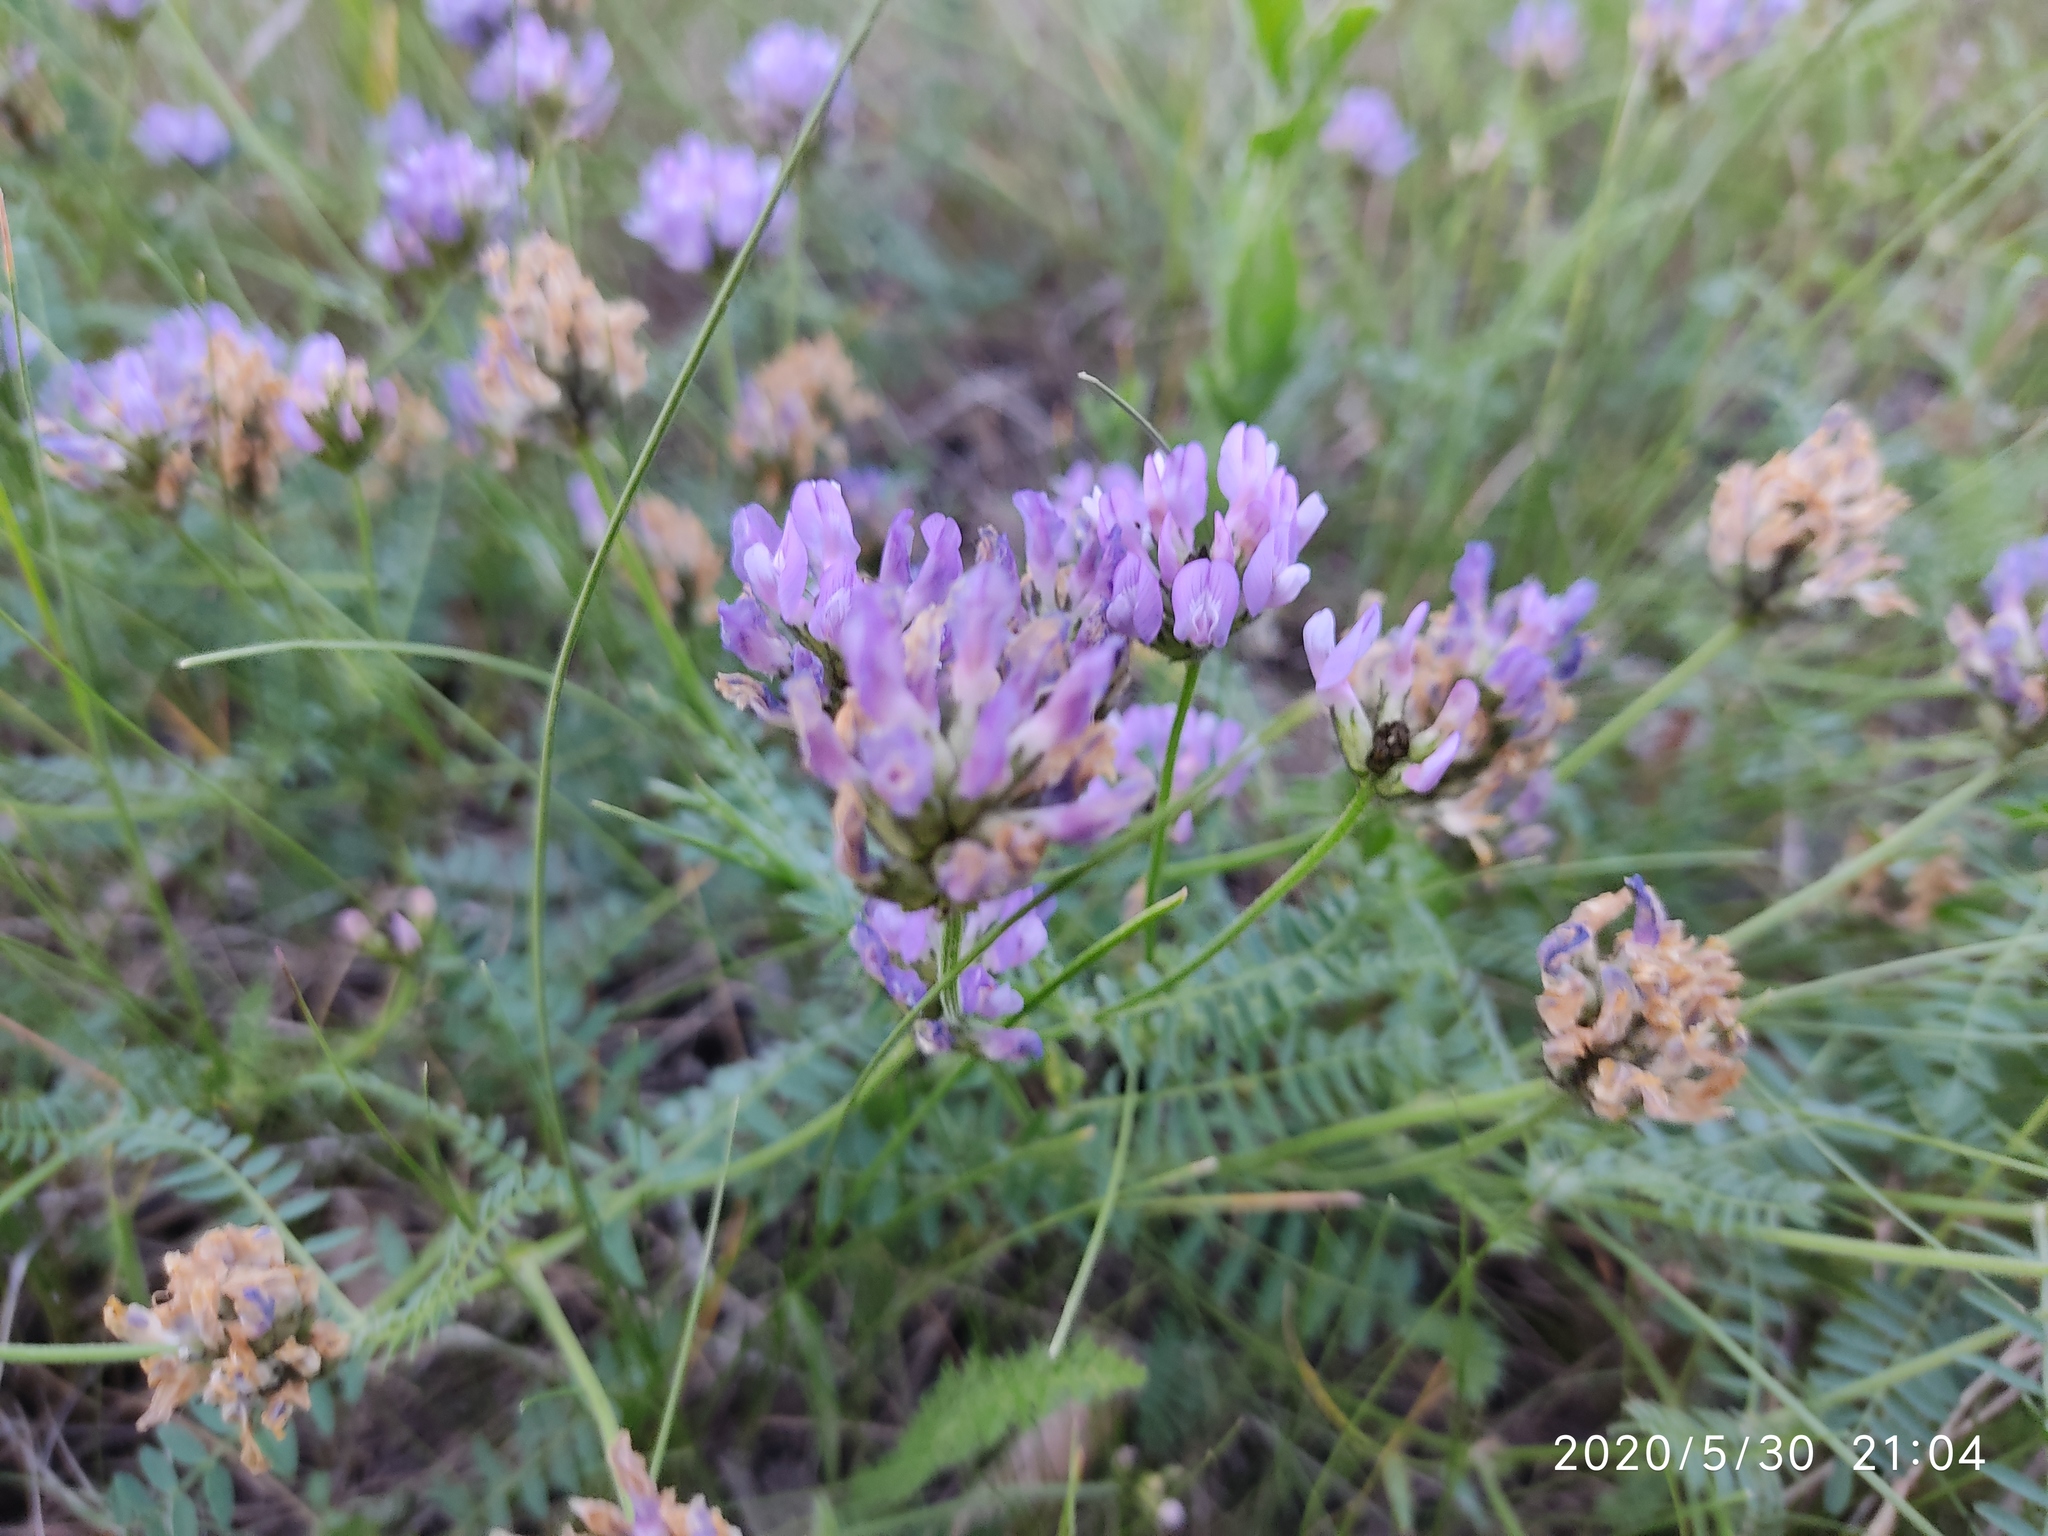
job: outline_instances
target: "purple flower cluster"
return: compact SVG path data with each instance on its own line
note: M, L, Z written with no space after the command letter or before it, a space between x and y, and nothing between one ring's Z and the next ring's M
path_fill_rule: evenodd
M783 526L756 504L741 508L732 521L731 561L744 593L719 609L722 641L754 674L721 675L720 694L795 735L804 766L834 792L835 863L864 890L915 911L943 902L958 913L1014 891L1031 879L1049 844L1090 844L1122 828L1152 796L1149 776L1117 778L1115 728L1103 717L1125 664L1125 642L1090 618L1031 607L1006 538L985 534L970 567L962 562L962 530L948 517L900 512L889 530L876 577L861 572L851 517L837 483L809 480L797 486Z
M70 0L73 8L90 16L117 35L131 39L140 33L156 9L158 0Z
M131 142L151 164L163 166L180 159L197 170L211 170L226 158L234 146L228 129L212 108L202 105L183 107L159 101L143 109L131 133Z
M2048 587L2048 536L2008 547L1998 558L1981 586L1991 606L1991 618L1985 623L1960 604L1950 609L1946 629L1957 650L1962 679L1998 708L2019 745L2039 739L2048 720L2048 604L2044 604L2038 618L2029 612L2028 599L2036 591Z
M363 252L374 264L393 272L461 263L515 210L527 174L525 164L508 150L486 152L461 132L445 133L413 102L400 102L386 122L385 131L390 157L378 176L385 210L364 235Z
M1805 0L1644 0L1631 26L1632 41L1648 65L1663 77L1675 81L1689 96L1699 97L1717 76L1762 51L1780 25L1803 10Z
M486 49L506 27L514 14L515 0L426 0L425 11L429 23L458 46L472 50Z
M984 933L1023 912L958 979L959 1020L923 1016L914 1023L919 1045L928 1055L956 1048L960 1028L967 1020L999 1020L1019 1013L1024 1003L1017 989L996 977L1029 962L1045 949L1048 939L1045 922L1058 903L1050 899L1025 912L1037 895L1029 886L1006 897L981 904L967 913L962 942L970 948ZM900 1007L915 1008L940 975L939 933L944 924L936 909L908 911L886 900L870 899L847 937L863 967ZM1006 1061L1042 1059L1043 1043L1029 1028L977 1024L970 1042L984 1058Z
M1578 10L1574 0L1520 0L1506 27L1494 38L1495 51L1509 67L1518 70L1541 70L1555 81L1562 81L1575 71L1583 56L1584 44Z
M772 192L781 166L773 156L759 156L744 146L715 144L693 132L655 155L640 172L640 202L622 221L627 233L653 247L664 263L675 271L699 273L740 248ZM779 250L795 212L794 199L784 197L765 231L761 250L771 255Z
M613 50L604 32L594 29L583 33L580 42L550 27L539 16L524 12L496 37L473 70L468 84L472 98L485 106L510 102L531 115L543 133L574 142L594 138L608 122L619 98L619 86L611 76Z
M786 150L794 140L811 107L830 84L838 63L841 43L828 33L779 19L758 31L727 73L726 84L737 103L747 133L759 143ZM826 128L834 140L843 140L852 132L855 104L850 86L842 86L827 109Z
M238 490L267 495L285 456L291 449L339 462L372 446L378 429L396 412L396 392L389 383L372 384L361 361L349 359L332 336L315 336L302 343L290 378L285 375L286 349L266 327L244 324L224 305L213 303L200 310L180 310L158 319L143 342L97 362L68 366L51 378L39 407L38 426L52 475L85 490L124 485L168 512L179 506L201 462L211 458L222 477Z
M1427 602L1416 605L1399 629L1384 635L1378 598L1367 600L1356 623L1340 638L1330 609L1315 614L1304 628L1303 641L1319 698L1330 707L1342 751L1351 770L1386 795L1428 799L1433 819L1446 833L1467 839L1484 860L1493 857L1492 836L1508 827L1501 851L1511 858L1541 849L1550 833L1536 822L1549 792L1547 765L1558 730L1576 711L1565 686L1577 673L1584 645L1575 631L1597 599L1597 586L1585 578L1553 597L1535 577L1490 598L1493 553L1489 544L1474 541L1453 568L1451 608L1433 613Z
M1201 709L1191 710L1184 723L1168 799L1185 793L1203 776L1232 757L1244 742L1244 728L1236 721ZM1158 779L1176 710L1172 704L1154 704L1127 708L1110 717L1117 728L1118 774L1144 773ZM1213 789L1217 799L1227 799L1239 792L1256 758L1256 753L1247 754ZM1173 842L1184 843L1192 836L1193 814L1191 809L1181 814L1170 832Z
M1279 463L1278 451L1259 427L1238 423L1225 436L1217 460L1216 483L1227 505L1211 517L1208 459L1201 443L1188 443L1147 457L1141 479L1122 466L1109 466L1077 502L1072 475L1056 497L1032 490L1012 498L1025 523L1029 599L1040 612L1057 607L1076 614L1099 612L1108 630L1182 656L1224 646L1238 618L1282 607L1301 594L1310 574L1300 555L1328 512L1319 494L1302 498L1296 478Z
M288 387L277 413L285 434L295 448L347 473L369 457L399 414L397 387L390 379L370 380L366 363L347 354L340 340L326 332L304 338L295 349Z
M1393 178L1415 158L1417 146L1388 94L1370 87L1356 87L1344 91L1318 137L1323 150L1348 158L1362 170L1379 178Z

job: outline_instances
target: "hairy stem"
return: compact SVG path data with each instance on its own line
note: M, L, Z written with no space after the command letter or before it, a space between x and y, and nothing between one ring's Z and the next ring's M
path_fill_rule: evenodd
M1552 768L1552 782L1561 784L1573 778L1606 750L1623 740L1638 723L1676 693L1746 632L1748 625L1744 620L1731 620L1564 757Z
M1204 653L1198 651L1184 663L1182 687L1161 761L1158 800L1162 803L1171 798L1180 746L1186 722L1191 710ZM1172 822L1162 817L1153 831L1144 888L1144 903L1148 906L1157 901ZM1149 962L1154 958L1158 931L1156 926L1147 929L1145 939L1145 958Z

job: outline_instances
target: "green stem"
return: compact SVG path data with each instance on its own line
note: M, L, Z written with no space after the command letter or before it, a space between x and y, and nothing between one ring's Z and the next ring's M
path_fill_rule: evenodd
M364 588L365 616L364 626L371 636L379 635L382 626L379 613L378 582L373 525L359 473L350 473L349 480Z
M741 1101L735 1098L720 1174L702 1244L702 1257L679 1339L676 1358L656 1438L648 1464L658 1480L682 1394L701 1309L711 1275L716 1267L716 1240L731 1163Z
M1220 873L1225 873L1298 852L1315 841L1321 834L1313 829L1300 832L1216 854L1170 863L1162 871L1162 880L1185 882Z
M1803 983L1770 988L1743 1003L1745 1017L1771 1007L1885 981L1978 958L1999 955L2010 950L2028 951L2048 945L2048 934L2025 934L1939 949L1837 973Z
M0 1364L83 1365L137 1362L175 1352L174 1346L145 1344L107 1343L44 1344L0 1342Z
M1076 976L1089 968L1139 930L1151 928L1159 919L1185 902L1189 892L1184 887L1157 901L1086 948L1051 979L1025 998L1021 1009L1004 1022L1013 1024L1018 1020L1033 1013Z
M1163 980L1101 1011L1100 1018L1132 1009L1166 993L1209 962L1297 886L1339 845L1373 800L1371 785L1362 782L1342 815L1292 866L1240 913L1238 917L1196 955Z
M1557 763L1551 772L1554 784L1568 782L1603 752L1625 738L1639 722L1677 692L1743 635L1749 626L1744 620L1730 620L1685 658Z
M1103 394L1137 424L1149 437L1159 452L1170 453L1170 446L1164 436L1145 414L1105 381L1086 371L1077 374L1080 380Z
M1172 789L1183 731L1191 710L1204 654L1198 651L1184 663L1182 687L1161 761L1158 800L1172 799ZM1162 817L1153 831L1144 888L1144 902L1148 906L1157 901L1171 823ZM1154 927L1146 930L1145 957L1148 962L1154 959L1158 929Z
M1081 1306L1087 1286L1102 1249L1124 1176L1135 1117L1137 1094L1135 1070L1125 1063L1126 1080L1117 1141L1113 1152L1107 1185L1077 1273L1069 1292L1048 1351L1050 1358L1057 1359L1062 1353Z
M606 527L587 568L561 640L544 707L534 809L528 919L528 938L536 1056L541 1075L543 1122L554 1149L572 1175L576 1165L568 1156L554 1076L546 993L546 871L554 765L560 710L570 666L608 557L619 538L627 508L632 505L729 308L788 186L819 133L826 107L867 38L885 0L872 0L841 56L832 80L815 102L751 230L727 270L674 381L613 504ZM586 1211L585 1220L593 1236L596 1229Z
M542 1274L540 1258L530 1252L509 1267L510 1274L567 1367L574 1386L598 1432L610 1466L609 1450L622 1431L616 1412L588 1356ZM631 1510L632 1497L613 1468L614 1487L621 1505Z
M1571 355L1592 296L1591 290L1599 262L1599 251L1617 191L1616 173L1624 147L1647 93L1649 65L1640 57L1632 69L1607 140L1593 198L1576 254L1573 283L1557 346L1535 414L1538 453L1548 458L1562 429L1556 418L1556 399L1566 376Z
M1789 894L1722 934L1731 948L1738 949L1829 898L1867 874L1891 861L1920 839L1937 830L1985 793L2003 773L2007 764L2003 759L1986 767L1928 807L1903 826L1859 854L1840 863L1822 877Z
M958 981L965 968L960 959L965 931L965 913L949 910L944 918L941 938L940 971L943 980L940 1001L942 1012L949 1020L961 1018L964 1012L960 998Z

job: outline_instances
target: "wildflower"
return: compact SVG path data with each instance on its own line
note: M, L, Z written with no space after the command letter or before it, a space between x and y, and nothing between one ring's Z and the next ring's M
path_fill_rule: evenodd
M378 179L385 210L364 235L363 252L374 264L393 272L439 266L452 268L464 262L517 205L527 172L524 164L508 150L485 152L463 133L442 133L422 113L417 121L409 113Z
M1411 796L1427 802L1431 819L1444 833L1467 840L1483 863L1496 856L1492 838L1507 829L1499 851L1509 858L1536 851L1548 842L1548 830L1536 823L1550 788L1547 770L1558 728L1576 714L1565 685L1578 673L1584 642L1574 633L1597 599L1597 584L1584 578L1554 596L1534 577L1490 598L1493 553L1489 544L1468 543L1451 577L1452 605L1433 614L1427 602L1416 605L1399 629L1383 636L1380 602L1369 596L1352 628L1339 637L1331 610L1319 611L1305 626L1302 638L1319 697L1331 710L1341 750L1352 771L1389 797Z
M832 81L840 51L839 41L828 33L779 19L756 32L727 74L726 84L737 102L747 133L761 144L785 150L792 144L811 107ZM851 86L842 86L826 111L826 129L835 140L843 141L851 132L855 107Z
M240 1430L242 1465L255 1473L269 1465L252 1432L257 1419L274 1436L281 1436L295 1411L310 1409L309 1381L348 1351L347 1334L317 1314L318 1281L309 1271L285 1261L282 1241L270 1227L221 1226L203 1233L189 1252L171 1252L165 1256L166 1286L147 1307L110 1297L104 1308L103 1324L118 1341L168 1346L172 1352L149 1357L143 1367L153 1398L136 1426L144 1432L166 1421L196 1395Z
M709 624L716 620L719 606L716 591L723 559L707 530L694 513L655 493L642 493L628 515L627 525L645 556L661 599L671 609L682 599L686 583L691 595L690 619L696 624ZM608 517L592 481L580 473L569 481L568 497L583 543L593 550L601 540Z
M1278 450L1258 427L1239 422L1225 436L1217 460L1217 483L1227 507L1210 515L1207 453L1198 442L1151 454L1140 479L1122 466L1107 466L1083 496L1071 474L1057 498L1025 491L1012 499L1027 527L1028 601L1040 608L1101 615L1108 629L1181 656L1225 645L1239 616L1253 617L1293 601L1307 584L1309 569L1299 556L1328 513L1320 494L1301 497L1296 479L1279 462Z
M295 351L287 389L278 409L280 425L295 448L347 473L369 458L400 412L398 388L388 378L371 382L365 362L348 356L339 339L320 332L301 341Z
M1644 0L1631 25L1631 38L1639 54L1659 79L1697 99L1720 74L1761 52L1780 25L1803 9L1804 0Z
M144 495L166 512L179 506L202 458L211 453L227 487L246 499L260 499L275 489L282 462L291 446L276 413L286 387L280 370L282 348L262 326L245 328L224 305L167 314L153 326L145 342L99 362L66 368L53 378L44 396L39 425L51 472L60 480L87 490L120 483Z
M744 385L728 444L735 458L752 464L764 498L775 498L783 484L811 478L822 460L833 471L844 470L849 456L842 429L880 415L880 402L860 386L857 372L835 333L827 332L815 339L794 342L753 372Z
M515 252L497 244L484 252L479 263L488 293L499 309L483 319L484 338L470 369L470 391L462 397L460 410L471 425L484 429L499 446L501 460L510 460L516 441L532 434L537 424L553 424L571 443L586 441L598 421L646 384L647 357L635 338L648 313L637 301L607 301L581 270L572 250L542 233L522 239Z
M715 144L693 132L655 155L640 172L640 202L622 221L627 234L652 246L666 265L679 272L701 272L742 246L772 192L779 172L779 161L741 146ZM796 206L785 197L764 232L762 249L771 255L779 251Z
M1759 616L1796 583L1789 602L1807 609L1850 598L1872 616L1917 611L1888 577L1904 567L1903 560L1884 551L1884 529L1911 503L1903 493L1885 482L1883 464L1868 426L1846 405L1831 406L1814 432L1794 449L1778 454L1761 466L1739 461L1720 476L1709 515L1708 556L1714 573L1733 584L1745 613Z
M214 110L204 104L185 107L157 101L144 109L131 132L131 142L149 163L161 166L178 159L200 171L212 170L228 157L233 145L228 129Z
M619 98L619 85L611 77L613 50L603 31L588 30L577 43L532 13L523 13L492 44L470 75L470 95L480 104L494 105L510 101L531 115L543 134L575 142L595 138L609 120Z
M883 546L878 577L858 570L860 547L838 485L811 480L797 486L782 527L757 505L734 516L730 561L744 592L719 610L723 643L778 690L745 673L722 676L718 688L728 700L795 734L804 766L834 792L835 862L861 889L915 912L940 902L960 913L1026 884L1051 843L1091 843L1123 827L1152 794L1149 776L1117 778L1114 728L1103 718L1125 665L1125 645L1093 616L1028 606L1008 540L992 533L980 542L971 569L962 563L960 529L950 518L899 513ZM911 564L917 536L922 535L924 559Z
M870 899L847 938L864 968L900 1007L915 1007L941 975L938 934L943 916L935 907L910 912L886 900ZM1021 916L957 979L959 1018L939 1018L920 1030L918 1039L928 1055L954 1048L970 1021L1006 1019L1023 1008L1022 996L996 977L1028 962L1044 950L1048 939L1045 921L1057 904L1049 899ZM974 1026L970 1039L986 1056L999 1060L1039 1059L1044 1047L1035 1032L1025 1028ZM1037 892L1029 887L981 904L967 913L963 927L963 951L976 943L980 935L1028 908Z
M91 16L110 32L124 41L131 41L140 34L155 11L158 0L71 0L72 8Z
M1518 71L1540 69L1554 81L1562 81L1577 69L1583 55L1583 40L1577 7L1573 0L1520 0L1507 25L1494 39L1495 51L1509 67Z
M698 1494L685 1506L671 1490L657 1488L643 1458L632 1449L629 1435L621 1430L608 1449L607 1458L629 1503L621 1505L602 1500L570 1498L570 1510L583 1528L582 1536L742 1536L741 1532ZM564 1536L580 1536L565 1527Z
M1935 910L1942 902L1970 891L1974 886L1957 852L1952 847L1916 860L1900 876L1893 865L1871 869L1850 885L1846 894L1848 909L1908 932L1925 932L1932 924ZM1873 846L1873 839L1859 828L1844 841L1843 858L1852 858ZM1880 837L1897 830L1895 823L1879 827Z
M35 153L47 150L65 130L64 112L39 68L39 51L32 45L22 44L7 49L0 56L0 145L15 146Z
M513 15L515 0L425 0L426 19L452 42L463 48L482 51L507 27Z
M1748 1036L1739 1018L1737 996L1743 980L1722 938L1690 939L1641 876L1631 876L1624 889L1591 898L1545 938L1537 952L1545 983L1536 1007L1547 1034L1542 1044L1545 1063L1554 1080L1576 1092L1604 1119L1622 1120L1637 1106L1651 1119L1691 1124L1725 1115L1724 1100L1744 1076ZM1605 961L1599 956L1599 933L1633 907L1633 925L1615 940Z
M1175 763L1174 782L1166 792L1169 799L1185 792L1205 774L1229 759L1244 741L1244 729L1237 721L1196 708L1186 717ZM1110 717L1117 730L1117 765L1120 775L1143 771L1158 775L1176 711L1174 705L1158 704L1127 708ZM1213 791L1218 799L1228 799L1239 791L1256 757L1251 753L1220 781ZM1175 843L1188 842L1193 830L1193 812L1183 812L1170 832Z
M2048 736L2048 605L2043 605L2037 620L2028 610L2028 599L2035 590L2048 587L2048 536L2009 547L2001 553L1981 586L1992 608L1989 622L1984 622L1958 603L1947 617L1947 633L1958 652L1958 671L1963 681L1981 695L2014 747L2030 745Z
M1345 90L1319 134L1319 143L1325 151L1348 158L1369 175L1391 179L1413 160L1417 152L1416 144L1388 94L1368 86Z

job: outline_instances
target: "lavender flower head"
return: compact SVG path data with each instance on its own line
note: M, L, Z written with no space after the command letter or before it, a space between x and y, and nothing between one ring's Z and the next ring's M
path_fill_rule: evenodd
M1117 774L1115 728L1104 717L1126 664L1125 643L1098 620L1027 605L1009 543L991 532L981 539L971 568L962 561L962 532L950 518L899 512L885 543L877 576L858 569L860 548L840 486L828 480L798 484L783 526L758 505L741 508L732 521L731 558L743 595L719 609L722 640L750 671L720 676L721 695L795 735L804 766L834 792L835 864L863 890L914 912L939 904L959 914L1025 885L1052 843L1091 844L1123 828L1152 795L1150 776Z
M1278 449L1257 426L1239 423L1226 432L1217 460L1216 480L1227 505L1211 515L1207 452L1198 442L1151 454L1140 478L1123 466L1107 466L1079 498L1072 476L1056 498L1033 490L1012 498L1027 530L1027 601L1038 611L1056 610L1080 617L1099 613L1107 629L1181 657L1225 645L1238 619L1284 606L1300 595L1310 575L1301 553L1328 513L1320 494L1302 497L1297 481L1279 461Z
M1779 26L1803 10L1805 0L1644 0L1630 27L1634 46L1659 79L1697 99L1720 74L1762 52Z
M585 32L578 43L531 13L522 13L497 37L471 73L469 87L472 98L484 106L511 102L530 115L544 135L583 142L596 136L608 122L619 98L619 86L611 76L613 50L604 32L595 29Z
M476 51L486 49L507 26L514 13L514 0L426 0L425 13L429 22L452 42L461 47Z
M144 109L131 132L131 142L148 162L162 167L178 159L200 171L211 170L225 160L234 146L228 129L213 109L202 104L185 107L159 101Z
M756 32L726 76L727 87L737 101L746 131L758 143L785 151L792 144L809 110L831 82L839 60L840 42L830 34L780 19ZM850 85L842 85L827 110L825 127L834 141L843 141L852 131L855 103Z
M1981 586L1991 607L1991 618L1985 623L1960 604L1952 608L1947 618L1947 634L1957 649L1959 671L1964 681L1982 696L1999 718L2000 732L2016 747L2033 745L2048 735L2048 604L2043 604L2038 616L2029 612L2028 599L2038 590L2048 587L2048 536L2008 547L1998 558Z
M1584 43L1576 0L1520 0L1506 27L1494 38L1495 51L1509 67L1518 71L1539 69L1554 81L1562 81L1574 72L1583 58Z
M1488 543L1469 543L1453 571L1451 607L1432 613L1429 603L1417 604L1399 628L1384 635L1380 601L1370 596L1353 626L1339 637L1330 609L1311 617L1302 636L1319 698L1331 709L1340 747L1351 770L1386 796L1418 798L1441 831L1466 840L1483 863L1495 858L1494 838L1505 833L1498 852L1512 858L1539 851L1550 832L1537 821L1550 788L1547 770L1558 729L1576 713L1565 687L1579 669L1583 641L1574 633L1597 599L1597 585L1585 578L1553 597L1534 576L1490 599L1493 552Z
M131 40L141 32L155 11L158 0L70 0L74 9L91 16L111 32L125 40Z
M1203 776L1233 756L1244 742L1245 731L1237 721L1197 708L1188 713L1175 762L1174 780L1166 795L1170 799L1187 791ZM1117 728L1118 773L1146 772L1158 778L1176 710L1173 705L1157 704L1128 708L1111 717ZM1256 759L1256 752L1248 754L1213 788L1217 799L1229 799L1240 790ZM1189 809L1178 818L1169 834L1175 843L1187 843L1193 832L1193 812Z
M294 447L345 473L367 461L399 413L397 389L390 379L371 380L365 362L349 356L338 338L321 332L303 339L295 350L287 391L277 410L283 431Z
M622 221L627 234L653 247L665 265L682 273L702 272L741 247L772 192L779 172L779 161L739 145L715 145L693 132L655 155L640 172L640 202ZM764 233L761 250L772 255L780 250L795 211L794 199L784 196Z
M1344 91L1318 137L1323 150L1346 157L1368 174L1382 178L1393 178L1415 158L1417 146L1388 94L1370 87L1356 87Z
M672 1489L657 1487L644 1458L633 1450L628 1432L621 1430L608 1448L607 1457L617 1487L626 1497L625 1504L590 1498L571 1498L568 1502L578 1527L564 1526L562 1536L740 1536L740 1532L699 1494L684 1504Z
M1048 942L1045 921L1057 906L1053 899L1031 906L1037 891L1029 887L981 904L967 913L963 929L964 952L973 948L982 935L1017 917L958 979L958 1018L941 1015L919 1020L918 1041L928 1055L960 1046L962 1035L984 1055L997 1060L1039 1059L1044 1047L1034 1031L1020 1027L989 1028L983 1021L1006 1019L1023 1009L1022 995L996 977L1025 964L1042 952ZM940 934L944 922L937 908L908 911L888 901L871 898L847 938L864 968L900 1008L916 1007L941 975Z
M102 361L65 368L52 378L40 406L39 427L50 470L57 479L86 490L121 486L139 493L165 512L178 507L202 459L210 455L232 491L254 498L270 493L289 447L275 413L284 389L282 348L266 328L243 325L227 307L214 302L201 310L180 310L157 320L143 344L122 350Z
M441 133L422 113L417 121L408 113L388 161L377 177L384 199L384 212L364 235L363 252L376 265L392 272L462 264L516 207L528 169L510 150L484 151L463 133Z

